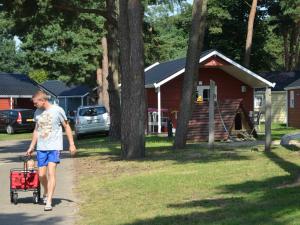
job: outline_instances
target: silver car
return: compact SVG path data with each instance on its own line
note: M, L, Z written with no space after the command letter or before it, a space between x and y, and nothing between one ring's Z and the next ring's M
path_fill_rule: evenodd
M81 138L83 134L95 133L99 132L103 132L107 134L109 133L110 125L110 120L109 115L106 110L104 106L98 105L94 106L89 106L79 107L76 113L75 120L75 132L77 139Z

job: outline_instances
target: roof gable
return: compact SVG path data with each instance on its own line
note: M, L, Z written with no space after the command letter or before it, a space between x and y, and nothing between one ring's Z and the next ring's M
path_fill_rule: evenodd
M260 77L261 76L270 81L276 83L276 86L271 90L274 91L284 91L284 88L295 84L291 84L294 82L299 79L300 79L300 71L292 71L288 72L284 71L275 71L273 72L266 72L260 73Z
M88 92L89 94L90 88L86 85L82 85L74 86L76 85L68 86L64 83L58 80L48 80L41 84L44 87L49 90L53 92L58 96L67 96L65 97L72 96L78 96L78 97L86 95Z
M179 58L181 59L177 59L160 63L156 63L156 65L149 69L145 72L145 85L152 85L158 83L162 81L181 70L185 68L186 58ZM212 52L213 52L213 50L209 50L202 53L200 58L201 58Z
M10 73L0 73L0 80L1 78L0 87L0 96L23 96L30 97L37 91L41 88L37 83L24 74ZM54 94L51 92L49 92L49 94Z
M210 50L202 53L199 59L199 63L205 62L205 61L214 56L216 56L220 58L224 65L219 68L223 69L226 72L245 83L254 88L269 87L274 87L276 83L272 83L230 59L219 52L215 50ZM145 84L146 88L158 87L164 84L185 72L185 67L186 57L181 59L173 60L156 65L145 71ZM215 63L220 64L220 61Z

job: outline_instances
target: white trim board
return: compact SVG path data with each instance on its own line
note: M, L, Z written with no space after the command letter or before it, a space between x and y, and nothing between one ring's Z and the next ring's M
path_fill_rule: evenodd
M289 90L300 89L300 86L296 86L292 87L287 87L283 89L287 91Z
M32 98L32 95L0 95L0 98Z
M155 62L155 63L145 68L144 72L145 72L158 65L159 63L160 62Z

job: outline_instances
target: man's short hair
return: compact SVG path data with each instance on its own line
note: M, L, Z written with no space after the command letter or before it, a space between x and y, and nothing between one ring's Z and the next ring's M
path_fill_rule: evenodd
M46 92L42 90L38 90L32 97L32 99L35 98L40 97L44 99L45 100L49 100L50 98L50 97Z

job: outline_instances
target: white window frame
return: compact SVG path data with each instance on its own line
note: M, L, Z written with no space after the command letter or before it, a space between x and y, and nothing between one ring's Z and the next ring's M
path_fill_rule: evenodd
M290 93L289 97L290 95L290 105L289 103L290 107L291 108L295 108L295 94L293 90L291 90Z
M256 108L260 108L264 106L265 99L263 94L258 94L260 95L255 95L254 102L254 107ZM259 102L260 104L260 105L258 104Z

